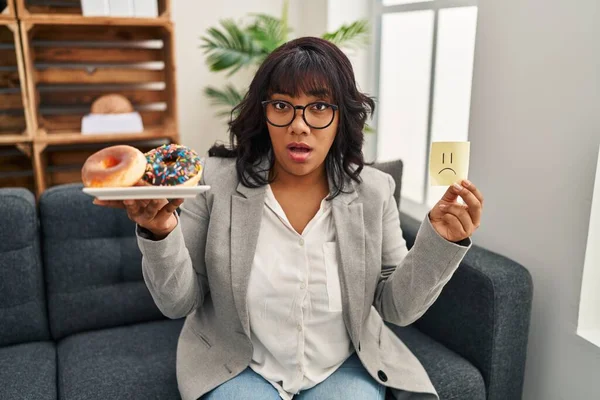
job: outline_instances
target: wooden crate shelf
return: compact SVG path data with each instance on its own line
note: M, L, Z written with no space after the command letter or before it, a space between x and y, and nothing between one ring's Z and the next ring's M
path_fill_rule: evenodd
M31 158L31 143L27 144L15 145L0 144L0 187L25 187L32 191L35 191L34 171L32 165Z
M128 98L141 116L146 131L141 136L152 137L159 135L177 140L177 133L174 64L173 55L173 26L169 23L156 23L148 26L132 25L102 25L56 24L46 21L40 22L22 21L24 56L28 77L28 91L33 104L31 116L36 137L43 142L62 142L68 137L77 142L97 142L105 140L105 135L75 137L81 128L81 120L89 112L92 102L103 94L118 93ZM135 137L129 134L125 140ZM54 140L53 135L62 135Z
M13 1L14 0L0 0L0 20L15 20L16 18L15 7Z
M95 19L98 21L106 20L112 21L120 19L136 19L138 18L109 16L105 17L83 17L81 4L81 0L15 0L18 14L20 19L32 19L37 18L41 19L46 18L60 18L64 19L76 17ZM171 7L171 0L157 0L159 16L160 19L170 19Z
M65 144L76 144L99 143L113 142L116 143L145 141L155 139L168 139L175 142L178 141L178 136L165 134L162 130L147 130L141 133L108 134L104 135L82 135L78 133L61 133L49 135L36 141L36 142L45 143L50 145Z
M0 20L0 143L24 142L31 141L32 134L28 126L28 102L25 73L21 53L21 45L17 21Z
M82 17L79 1L15 0L11 9L12 19L0 14L0 186L24 186L34 191L39 196L46 188L63 183L81 182L80 171L86 158L95 151L116 144L130 144L145 152L164 143L179 142L177 115L173 26L169 20L170 4L168 0L160 1L161 18L128 18ZM103 134L87 135L81 133L82 118L90 112L91 105L98 97L112 93L120 94L128 98L142 118L144 129L142 133Z
M31 23L62 25L78 25L83 26L87 25L122 26L153 26L162 25L170 21L164 17L154 18L108 17L87 17L66 15L56 14L58 15L47 14L38 16L34 15L28 18L23 19Z
M28 137L24 135L0 135L0 145L11 144L31 143L32 142L31 138Z

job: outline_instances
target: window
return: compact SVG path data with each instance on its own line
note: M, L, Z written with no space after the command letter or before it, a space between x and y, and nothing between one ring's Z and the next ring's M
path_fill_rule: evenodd
M477 13L476 0L378 0L376 11L378 33L378 111L376 123L377 137L377 161L386 161L401 158L405 165L402 190L403 203L429 207L435 204L446 189L445 187L429 187L428 168L429 146L432 141L468 141L468 129Z
M600 346L600 246L597 245L600 240L600 150L598 156L598 161L591 205L591 210L582 282L577 331L578 335L599 347Z

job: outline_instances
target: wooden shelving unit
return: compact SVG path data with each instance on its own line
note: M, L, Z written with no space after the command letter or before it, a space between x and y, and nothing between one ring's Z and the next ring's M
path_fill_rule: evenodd
M15 7L13 3L13 0L9 0L7 1L5 0L6 4L4 7L2 2L0 2L0 20L15 20L16 16L15 11Z
M170 0L158 0L160 16L156 18L82 17L79 0L44 1L40 0L15 0L17 20L0 20L0 27L7 26L16 44L9 58L0 57L0 81L21 87L3 95L0 91L0 104L20 104L16 94L21 95L23 115L20 120L4 117L0 105L0 144L18 148L30 157L37 195L41 194L47 187L62 183L80 181L80 168L87 156L103 147L119 143L133 145L143 150L151 144L179 141L175 85L174 30L170 18ZM142 117L144 128L143 133L103 134L81 134L81 120L89 112L92 102L103 94L118 93L128 98ZM11 57L17 61L18 70L1 67ZM18 123L24 123L23 129L1 134L2 127L21 127ZM0 29L0 43L6 42L10 35Z
M21 143L17 144L0 144L0 187L25 187L32 191L35 190L34 172L32 164L32 143Z
M38 18L42 19L49 18L68 19L73 17L82 16L81 0L59 0L55 1L41 0L14 0L16 4L16 8L20 19L27 19ZM158 19L169 21L171 17L171 0L157 0L159 14ZM119 17L102 17L103 19L112 21L116 19L122 19ZM91 20L95 20L97 24L102 22L95 18L85 17Z
M175 78L172 45L173 28L171 24L158 19L151 25L133 25L120 20L118 24L106 25L97 25L81 16L74 21L56 23L52 18L40 20L21 20L25 63L28 74L28 89L30 97L34 100L32 110L33 127L38 138L44 141L52 141L51 135L79 133L81 118L88 113L93 100L103 94L120 93L129 98L140 113L149 132L142 134L154 138L158 129L162 130L166 136L173 136L176 132ZM84 141L90 140L84 136L79 137Z
M28 117L27 109L29 102L27 97L26 82L26 76L23 63L22 52L18 23L14 17L13 9L10 2L7 10L0 14L0 186L21 186L34 190L34 173L32 165L32 147L33 137L31 127L31 122Z
M4 19L0 21L0 143L9 144L13 142L30 142L32 138L28 117L27 108L28 104L26 83L26 79L21 50L22 49L17 21Z

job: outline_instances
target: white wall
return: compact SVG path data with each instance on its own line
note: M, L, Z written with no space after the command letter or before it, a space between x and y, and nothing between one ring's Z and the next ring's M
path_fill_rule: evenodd
M579 297L598 146L600 142L600 4L597 0L479 0L479 18L475 60L470 133L472 155L470 176L481 188L486 198L485 214L475 242L512 258L526 266L533 275L535 288L524 400L577 400L600 399L600 350L576 335Z
M371 20L371 5L369 0L327 0L327 31L332 31L336 30L344 24L348 24L360 19L364 19ZM361 91L366 92L372 95L374 92L374 80L370 78L374 76L369 57L370 53L370 49L367 47L356 50L345 51L352 63L358 87Z
M295 7L297 19L296 20L296 37L307 36L321 36L328 28L328 18L330 18L330 14L326 4L331 0L290 0L291 6Z
M250 13L265 13L280 16L283 0L221 0L217 1L197 0L178 0L173 2L173 20L175 25L177 73L177 95L179 111L179 125L182 143L191 147L204 155L216 140L228 142L227 126L222 118L215 117L215 108L211 106L203 93L203 88L208 85L221 87L230 81L238 87L248 86L253 75L251 71L236 74L233 79L227 78L225 73L214 73L209 71L205 63L200 39L209 27L216 26L220 19L229 18L239 19ZM290 0L290 26L295 29L296 36L313 35L321 34L326 28L326 0Z
M327 0L327 31L331 32L336 30L343 25L351 23L357 20L364 19L368 20L373 29L373 19L372 15L374 6L372 0ZM375 71L374 46L375 42L372 28L371 41L371 45L360 49L345 49L346 54L352 63L358 88L363 92L371 96L375 94ZM366 134L363 149L364 154L367 161L374 161L376 154L376 139L374 134ZM367 120L367 124L374 125L373 120Z

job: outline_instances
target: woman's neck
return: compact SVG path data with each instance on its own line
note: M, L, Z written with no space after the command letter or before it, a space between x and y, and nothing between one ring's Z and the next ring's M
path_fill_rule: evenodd
M324 162L319 168L306 175L298 176L286 172L276 161L270 173L272 180L271 185L282 188L296 189L303 191L318 188L322 190L325 189L328 191L328 183L326 171Z

